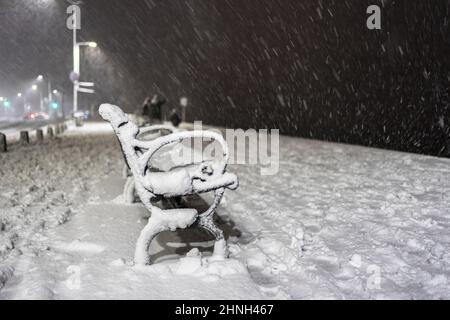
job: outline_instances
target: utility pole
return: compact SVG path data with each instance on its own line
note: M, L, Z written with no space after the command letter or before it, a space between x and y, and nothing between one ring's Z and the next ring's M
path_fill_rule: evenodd
M75 25L73 27L73 60L74 64L73 71L73 79L72 79L74 84L73 91L73 111L74 113L78 111L78 83L80 71L79 51L79 47L77 44L77 35L78 21L79 17L77 17L77 10L75 10L74 13L74 21Z
M73 105L73 109L74 113L78 111L78 93L80 92L92 94L95 93L94 89L86 88L81 87L83 86L90 87L94 87L94 83L90 82L80 82L80 47L85 46L92 48L97 48L97 43L92 41L88 42L77 42L77 29L76 26L73 30L73 52L74 68L72 76L72 79L74 83ZM75 15L77 14L75 11Z

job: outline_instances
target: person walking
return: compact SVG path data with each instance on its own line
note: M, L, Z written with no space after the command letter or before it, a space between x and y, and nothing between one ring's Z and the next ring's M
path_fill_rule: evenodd
M151 122L154 123L162 123L162 108L165 104L167 100L163 97L158 96L160 95L154 95L149 104L148 111L147 111Z
M150 108L151 98L147 96L142 105L135 110L135 115L137 122L139 126L142 126L149 123L150 121Z
M169 117L169 119L173 126L177 128L180 124L181 123L181 119L176 109L172 109L171 113Z

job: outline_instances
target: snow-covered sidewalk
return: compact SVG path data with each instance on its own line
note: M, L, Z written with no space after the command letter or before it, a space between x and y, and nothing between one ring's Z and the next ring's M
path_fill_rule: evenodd
M119 201L124 181L121 177L123 161L118 144L109 125L105 124L88 124L83 128L70 131L54 142L47 142L41 146L17 147L0 157L0 288L0 299L36 298L47 299L278 299L349 298L449 298L450 255L449 250L450 160L286 137L281 137L279 175L262 177L258 166L233 166L229 169L240 177L241 187L235 192L228 192L219 210L219 224L229 237L231 258L225 261L214 261L210 256L212 243L206 232L189 230L163 234L150 248L158 263L147 267L134 267L131 263L136 239L148 216L141 204L125 205ZM201 205L202 199L193 199Z

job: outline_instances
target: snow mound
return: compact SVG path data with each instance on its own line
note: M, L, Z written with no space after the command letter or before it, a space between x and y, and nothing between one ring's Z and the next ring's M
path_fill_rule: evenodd
M203 258L199 250L195 248L190 251L184 258L181 258L179 262L171 266L171 270L174 274L181 275L190 275L199 277L216 276L217 279L234 275L249 276L248 270L240 261L233 259L218 259L214 257L207 258Z

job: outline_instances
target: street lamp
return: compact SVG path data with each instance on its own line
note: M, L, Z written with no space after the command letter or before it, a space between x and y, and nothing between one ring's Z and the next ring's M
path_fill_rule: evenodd
M60 110L59 114L64 120L65 116L65 112L64 107L65 107L64 100L65 91L61 89L61 90L54 89L53 92L54 98L55 96L55 101L52 101L52 108L56 110ZM56 101L59 100L59 103Z
M75 40L74 49L74 72L79 78L80 72L80 47L84 46L92 48L97 48L97 46L98 46L96 42L76 42Z
M80 87L80 82L79 84L80 76L80 47L84 46L92 48L97 48L97 42L76 42L76 29L74 29L74 46L73 50L74 60L74 68L72 78L74 84L73 103L73 109L74 113L78 111L78 94ZM89 89L83 89L83 92L89 93L93 93L93 90Z
M94 93L93 89L86 88L82 88L82 86L93 87L95 84L88 82L80 82L80 46L87 46L91 48L97 48L97 42L77 42L77 32L81 27L81 12L80 8L75 5L69 7L67 12L72 14L67 21L69 27L73 32L73 70L71 73L70 77L74 85L73 88L73 109L74 115L78 110L78 92L90 93Z
M39 83L43 83L45 79L46 78L48 87L48 94L47 99L48 99L47 103L47 107L50 108L50 104L52 100L52 86L50 78L48 77L44 77L43 75L38 75L38 77L36 78ZM41 100L40 102L41 106L41 111L44 112L44 104L42 91L43 87L41 90Z
M24 96L20 91L17 95L18 99L22 99L23 105L23 111L26 112L26 102L27 104L26 99L26 92Z
M43 112L44 112L44 108L43 97L42 90L39 90L39 95L40 111ZM31 90L35 92L38 91L39 87L37 84L33 84L31 87ZM38 81L42 81L43 77L42 76L38 76L40 77L37 77ZM42 80L39 80L40 79Z

